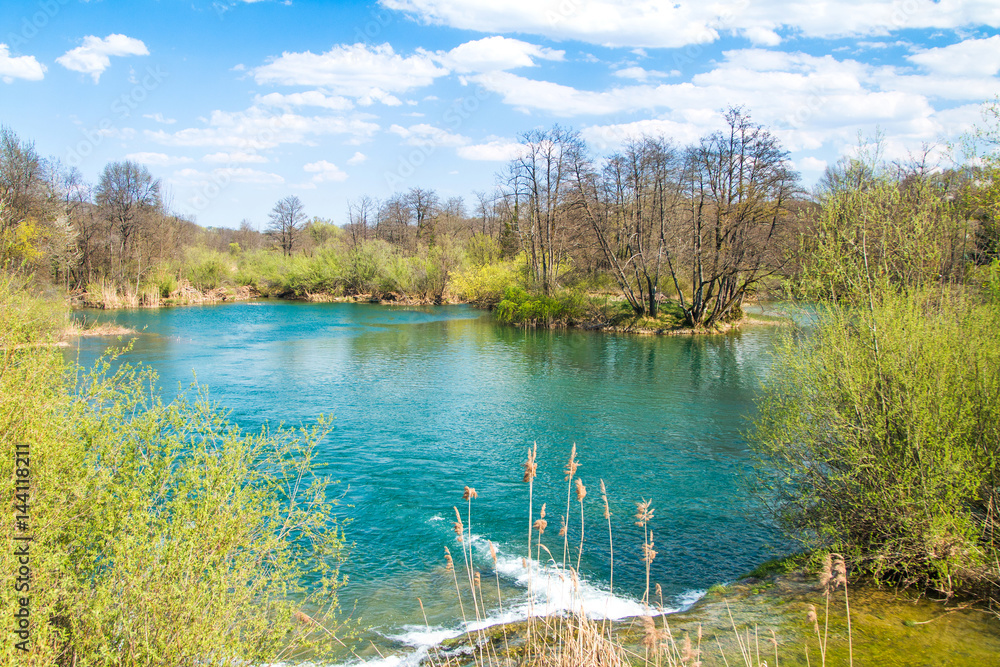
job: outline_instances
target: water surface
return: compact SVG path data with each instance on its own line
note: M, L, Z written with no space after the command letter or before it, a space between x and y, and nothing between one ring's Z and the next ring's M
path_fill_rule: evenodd
M582 465L577 473L589 489L584 508L587 533L580 567L586 577L580 598L593 612L619 616L637 612L645 585L641 529L634 525L635 502L652 498L656 556L650 581L661 584L668 606L683 607L711 584L736 578L784 546L739 482L749 463L743 436L779 329L761 326L722 336L641 337L578 331L523 330L495 325L485 313L464 306L414 307L262 301L256 302L87 315L143 330L125 360L152 365L167 396L197 379L240 425L252 430L264 423L311 424L320 413L334 417L334 429L322 444L319 462L346 492L339 516L352 520L347 530L354 547L344 570L351 580L341 593L342 605L354 608L384 652L422 644L459 629L461 619L451 578L443 569L443 547L460 554L451 523L465 484L479 490L472 512L477 566L495 589L494 570L485 539L497 543L506 617L569 601L571 586L560 584L543 552L540 577L548 578L549 599L527 600L522 556L526 555L528 488L521 480L527 446L537 442L539 466L534 508L547 502L549 526L543 542L561 562L564 542L557 535L567 492L562 470L574 442ZM615 543L614 596L609 596L610 558L598 480L604 479L609 494ZM67 354L88 366L114 339L82 339ZM574 496L569 535L575 561L579 540L580 508ZM434 632L427 633L417 598L422 600Z

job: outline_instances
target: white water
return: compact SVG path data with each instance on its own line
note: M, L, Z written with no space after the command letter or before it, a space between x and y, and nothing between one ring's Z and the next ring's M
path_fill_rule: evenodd
M407 653L348 662L344 665L372 667L414 667L442 642L472 632L533 617L581 612L593 620L617 620L644 615L670 614L688 609L706 593L702 590L688 591L674 599L672 605L659 609L648 608L641 600L611 592L604 584L581 578L574 579L572 573L551 562L543 563L506 553L494 543L497 554L495 569L503 581L516 585L522 592L511 601L504 601L502 612L496 608L484 619L466 622L454 627L433 627L408 625L382 635L413 649ZM474 567L479 570L492 569L493 563L488 540L474 534L471 539ZM462 568L460 552L456 556L456 567ZM430 521L441 521L443 517L435 516Z

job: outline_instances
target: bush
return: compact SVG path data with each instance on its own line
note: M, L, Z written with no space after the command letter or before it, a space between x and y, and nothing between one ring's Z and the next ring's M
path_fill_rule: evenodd
M519 283L519 276L514 262L501 262L496 264L475 265L455 274L452 280L452 290L458 298L479 307L486 308L494 308L503 300L505 291L508 287Z
M505 290L503 298L495 309L495 316L500 323L540 326L549 326L556 323L570 323L582 317L586 307L585 300L580 293L572 291L564 291L556 297L538 294L530 294L521 287L513 286Z
M186 265L182 268L182 272L195 288L206 291L217 288L225 284L231 283L235 268L231 256L226 254L202 248L193 248L188 251Z
M256 664L275 662L307 647L321 656L334 639L318 625L329 626L334 608L343 538L326 495L328 482L311 474L314 446L326 426L307 432L276 431L247 434L228 424L224 415L200 393L164 405L152 391L155 375L126 367L112 372L110 359L103 360L93 373L78 380L79 370L65 367L60 351L37 347L12 348L9 343L45 333L51 324L35 324L34 307L6 278L0 281L0 357L0 432L4 433L0 480L5 497L25 504L27 524L18 528L9 521L0 567L8 576L20 567L12 545L28 545L31 575L29 591L16 591L12 581L0 590L0 607L16 611L19 597L30 597L30 639L27 653L17 649L15 635L0 648L0 662L47 665ZM24 533L33 536L28 544L13 540ZM285 485L288 479L303 479L303 485Z
M765 500L776 498L775 512L786 528L810 547L827 546L848 556L877 579L926 583L946 592L1000 579L996 546L987 539L989 522L1000 501L1000 350L994 341L1000 325L1000 303L983 303L937 290L902 293L888 290L865 307L828 309L807 339L788 342L777 358L777 370L769 380L752 440L759 458L758 490Z

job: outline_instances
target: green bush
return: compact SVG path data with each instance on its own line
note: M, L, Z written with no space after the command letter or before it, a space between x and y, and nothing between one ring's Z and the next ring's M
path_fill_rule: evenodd
M235 268L232 257L226 254L202 248L190 248L187 254L186 262L182 269L182 273L191 283L197 289L205 291L217 288L225 284L231 283Z
M16 591L12 579L0 591L0 605L11 614L20 607L18 597L29 597L30 639L25 653L12 632L0 648L0 663L45 665L258 664L277 662L305 649L322 656L335 640L318 626L332 627L343 538L327 494L328 482L311 474L315 445L327 426L304 432L283 430L243 433L200 393L165 404L153 392L154 374L126 367L113 371L107 358L88 376L64 364L61 353L50 348L10 346L45 334L52 322L35 318L37 307L5 277L0 283L0 432L4 433L0 478L4 496L27 504L24 531L7 521L0 566L8 577L22 567L12 545L28 544L31 575L29 591ZM15 480L27 481L28 493L17 496ZM32 535L29 544L13 541L22 534ZM287 479L302 479L303 484L287 485Z
M995 343L1000 323L1000 302L978 302L972 297L933 289L901 293L891 290L873 296L868 306L828 308L805 339L787 341L769 378L752 442L760 462L755 482L764 499L770 501L783 525L810 548L822 547L843 553L878 580L926 583L946 592L999 578L997 545L989 538L989 523L1000 501L1000 348Z

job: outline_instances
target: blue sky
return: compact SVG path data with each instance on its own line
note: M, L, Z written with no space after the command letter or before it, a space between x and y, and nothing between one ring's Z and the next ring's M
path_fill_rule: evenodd
M236 227L244 217L262 227L274 202L293 193L303 200L307 214L344 222L348 200L367 194L380 199L411 187L434 188L443 199L461 195L471 210L476 189L490 191L523 132L559 123L579 130L595 154L608 154L629 137L656 133L686 144L719 127L725 106L742 105L779 136L808 187L828 165L880 130L888 158L903 158L930 143L940 151L980 120L980 105L1000 93L1000 3L995 0L794 1L504 0L382 0L378 2L329 2L317 0L32 0L5 0L0 7L0 122L36 144L38 152L79 168L87 181L96 182L106 162L128 158L144 163L164 184L169 207L203 225Z

